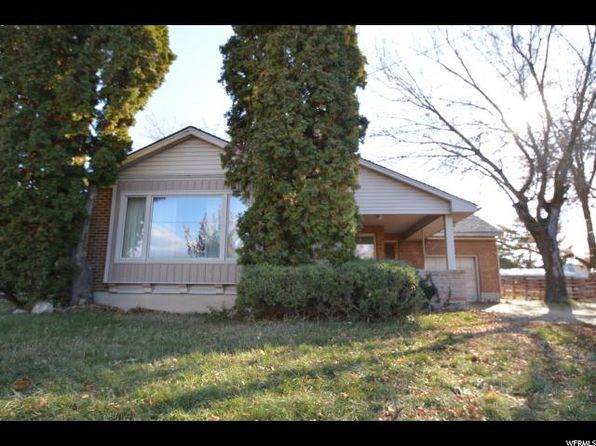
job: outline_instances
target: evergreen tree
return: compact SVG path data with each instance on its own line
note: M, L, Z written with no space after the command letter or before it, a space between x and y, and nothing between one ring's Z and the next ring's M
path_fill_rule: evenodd
M227 183L237 195L252 201L250 207L239 220L238 232L244 244L239 253L241 263L301 264L320 260L340 262L353 256L358 228L358 217L354 194L358 184L358 143L364 136L368 120L359 115L356 88L365 86L364 57L358 48L355 26L234 26L235 33L221 49L224 59L223 71L221 79L234 102L227 116L231 140L221 159L227 171Z
M502 268L533 268L542 267L540 260L540 254L532 236L522 223L518 220L509 227L503 226L499 226L503 233L497 238L497 245L500 264Z
M169 49L167 28L163 26L0 26L0 291L19 304L38 299L67 300L76 266L84 257L84 241L97 187L111 184L115 180L118 163L124 159L132 143L127 130L134 122L134 116L145 104L153 90L160 85L174 56Z

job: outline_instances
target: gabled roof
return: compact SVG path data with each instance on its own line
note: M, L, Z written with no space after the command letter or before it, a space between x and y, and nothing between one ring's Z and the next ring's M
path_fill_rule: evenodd
M122 162L121 168L126 168L137 163L146 158L156 154L170 147L187 139L194 137L212 144L222 149L230 142L192 126L188 126L151 144L133 152ZM360 165L393 179L448 201L450 203L452 212L472 213L480 209L473 203L424 183L360 157Z
M471 215L455 223L454 228L454 234L460 236L478 237L487 236L498 236L503 232L479 217L474 215ZM442 230L434 236L440 237L444 236L444 231Z
M128 167L139 162L143 159L156 154L175 144L179 143L192 137L194 137L212 144L222 149L228 144L228 141L192 126L188 126L157 141L133 152L129 154L125 160L121 164L121 168Z

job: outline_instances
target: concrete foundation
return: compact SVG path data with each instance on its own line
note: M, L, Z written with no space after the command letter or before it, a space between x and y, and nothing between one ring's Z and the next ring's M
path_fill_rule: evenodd
M141 308L174 313L205 313L211 310L219 310L233 307L236 298L236 294L151 294L96 292L94 294L94 300L97 304L113 306L125 310L129 310L135 308Z

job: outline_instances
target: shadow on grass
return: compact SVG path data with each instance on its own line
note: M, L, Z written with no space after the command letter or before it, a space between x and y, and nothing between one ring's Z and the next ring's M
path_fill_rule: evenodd
M313 380L324 394L337 394L339 377L371 368L374 357L366 353L395 338L411 339L428 332L433 333L420 345L410 349L406 341L394 355L396 359L428 354L432 361L437 353L466 348L469 342L501 334L524 334L530 337L540 355L529 364L520 391L527 401L510 415L515 419L532 419L552 402L549 393L559 394L565 387L565 380L553 384L551 375L565 366L565 361L540 334L528 329L533 318L490 317L496 323L488 330L483 326L486 320L470 323L461 333L444 326L425 328L415 321L381 323L311 322L294 321L280 322L206 322L205 317L154 314L74 313L65 318L61 315L46 315L38 317L0 317L0 337L4 341L0 349L0 394L9 395L12 381L24 377L30 378L38 388L56 388L56 392L81 393L91 384L98 393L110 388L110 398L148 393L152 384L164 383L166 390L157 396L144 417L153 418L169 417L175 411L194 412L206 410L234 399L254 401L266 393L280 398L302 390ZM184 372L200 376L208 355L217 355L218 368L225 371L229 360L237 367L253 367L260 364L259 356L253 354L256 349L266 349L269 355L262 364L276 363L275 370L265 369L255 377L253 371L244 378L233 375L214 383L197 384L190 390L184 386ZM373 376L357 378L352 386L360 386L369 379L365 397L361 398L362 414L377 410L383 399L384 385ZM585 404L586 396L573 394L565 407L550 409L555 417L574 418L573 409ZM317 416L316 406L294 408L277 400L295 419ZM359 349L359 357L331 362L329 354L348 348ZM423 364L400 369L401 380L412 383ZM327 352L311 366L299 364L300 354L316 355L319 347ZM161 363L176 358L181 367L164 367ZM147 363L157 365L156 369L146 368ZM241 358L242 353L251 353L245 360ZM593 341L588 347L594 352ZM576 412L585 417L585 411Z

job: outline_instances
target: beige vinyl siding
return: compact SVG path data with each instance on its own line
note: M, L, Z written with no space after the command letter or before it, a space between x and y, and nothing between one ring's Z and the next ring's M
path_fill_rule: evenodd
M191 284L206 285L213 284L232 285L237 283L239 278L239 266L235 263L130 263L112 263L110 270L108 283L135 284Z
M450 205L448 201L425 192L376 172L364 166L360 166L359 173L360 188L355 193L356 200L361 214L444 214L450 212Z
M142 193L147 192L154 193L177 192L231 192L225 187L223 175L218 177L212 177L176 179L159 179L137 180L127 180L123 179L118 182L118 190L120 197L122 193Z
M120 178L141 177L158 177L186 175L190 176L223 175L224 172L221 166L221 161L220 156L223 150L208 143L195 138L191 138L145 159L140 162L124 168L120 173Z

